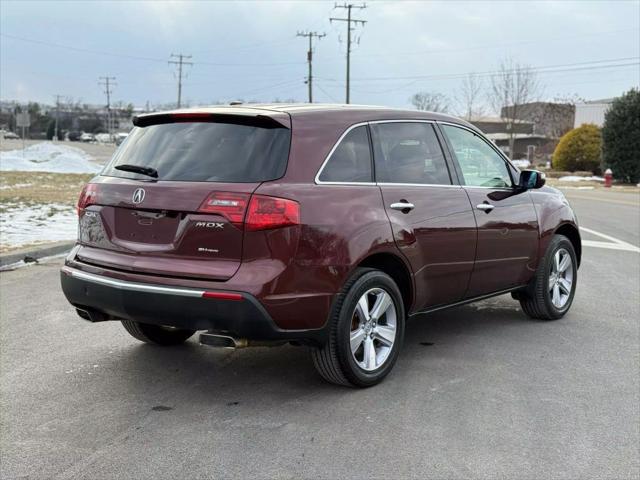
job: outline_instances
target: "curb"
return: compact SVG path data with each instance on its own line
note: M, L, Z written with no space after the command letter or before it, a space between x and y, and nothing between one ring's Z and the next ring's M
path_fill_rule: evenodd
M75 242L63 242L61 243L44 245L27 249L21 250L18 252L11 252L4 254L0 254L0 267L4 267L22 261L26 263L45 257L62 254L70 250L75 244Z

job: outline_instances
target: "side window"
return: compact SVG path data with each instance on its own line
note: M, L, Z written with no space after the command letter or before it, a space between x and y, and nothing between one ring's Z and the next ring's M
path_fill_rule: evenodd
M371 125L374 141L376 176L378 182L391 183L450 185L451 180L444 156L440 145L432 125L428 123L418 122L391 122Z
M369 182L373 182L370 146L366 126L361 126L353 129L344 137L332 154L319 176L319 180L323 182L349 182L354 183Z
M501 188L513 186L505 160L480 137L467 130L449 125L441 125L453 148L457 160L462 172L465 184L471 186L494 187Z

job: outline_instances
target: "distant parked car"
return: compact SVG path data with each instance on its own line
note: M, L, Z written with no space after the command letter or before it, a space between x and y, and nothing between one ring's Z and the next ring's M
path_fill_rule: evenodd
M81 141L82 132L78 131L70 131L69 133L68 131L67 137L69 141Z
M80 137L80 141L85 142L91 142L95 140L94 134L83 132Z
M21 138L17 134L13 132L8 131L3 133L3 138L6 139L17 139Z

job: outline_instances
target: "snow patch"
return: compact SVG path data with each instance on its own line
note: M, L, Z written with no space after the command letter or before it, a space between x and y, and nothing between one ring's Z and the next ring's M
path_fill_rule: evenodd
M559 181L564 182L572 182L587 181L591 181L604 182L604 178L597 176L588 176L590 177L582 176L563 176L558 179Z
M82 150L78 148L50 142L44 142L27 147L23 150L16 150L0 152L0 171L39 171L61 173L96 173L102 168L91 161L93 157Z
M74 240L77 236L77 215L74 207L62 204L44 204L32 206L20 204L5 205L0 220L0 246L5 247L16 247L22 245L43 242L49 242L67 240Z

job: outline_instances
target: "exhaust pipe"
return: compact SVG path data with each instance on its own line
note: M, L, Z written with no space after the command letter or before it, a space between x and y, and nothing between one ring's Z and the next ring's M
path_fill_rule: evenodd
M248 339L237 339L229 336L210 333L209 332L205 332L200 334L199 338L199 342L205 345L222 348L231 348L233 349L244 348L248 346Z
M279 340L273 341L261 341L251 340L244 338L237 338L210 332L202 332L199 337L199 341L201 344L215 347L237 349L251 347L268 347L284 345L286 341Z
M102 312L89 308L82 308L76 307L76 311L78 315L85 320L89 321L93 323L106 321L110 318Z

